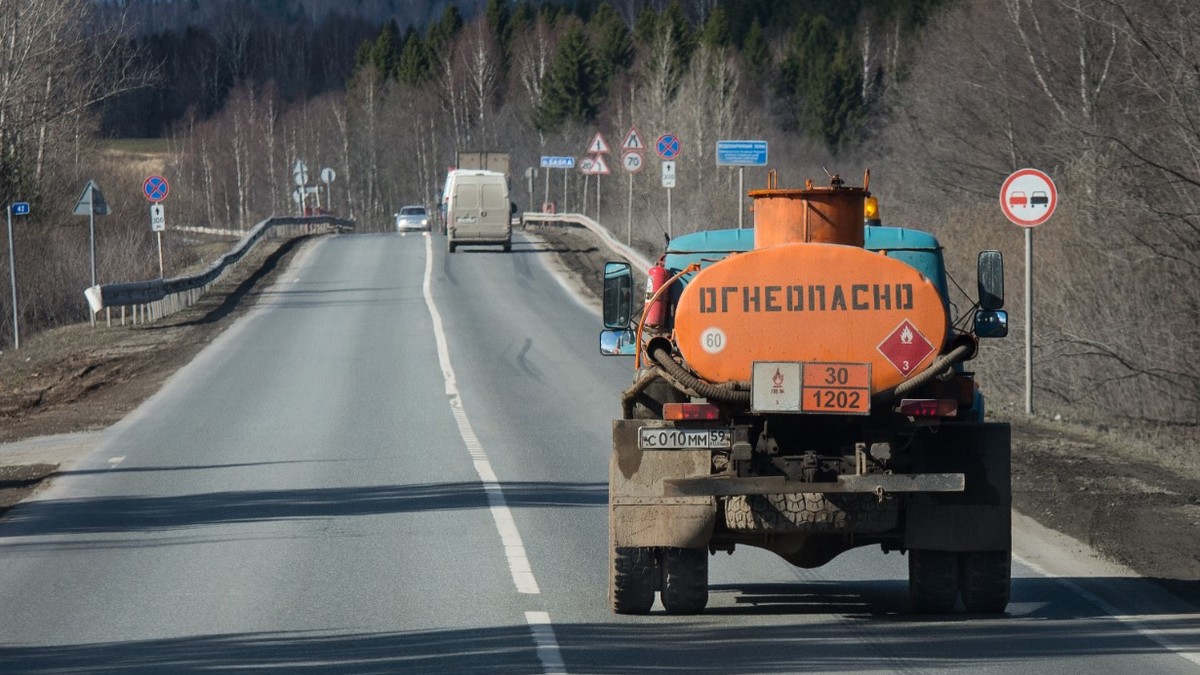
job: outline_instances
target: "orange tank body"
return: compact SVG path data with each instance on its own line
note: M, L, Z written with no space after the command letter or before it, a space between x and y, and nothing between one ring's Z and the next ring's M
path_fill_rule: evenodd
M749 381L754 361L871 363L873 393L890 389L928 367L942 347L948 331L948 317L938 290L931 281L905 263L862 248L834 244L796 243L773 245L733 256L698 272L681 293L675 316L675 339L681 354L698 375L712 382Z

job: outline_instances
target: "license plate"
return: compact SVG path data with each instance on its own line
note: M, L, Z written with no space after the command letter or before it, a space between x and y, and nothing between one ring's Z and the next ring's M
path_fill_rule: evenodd
M639 448L651 450L674 449L726 449L731 448L732 430L727 428L713 429L691 429L648 427L642 427L639 431Z

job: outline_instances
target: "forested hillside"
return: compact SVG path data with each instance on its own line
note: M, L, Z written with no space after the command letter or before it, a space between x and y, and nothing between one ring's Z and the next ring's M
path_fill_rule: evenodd
M666 219L656 157L633 180L632 219L628 210L629 177L621 172L598 179L541 170L531 192L523 176L544 155L581 155L597 131L615 146L632 126L647 140L670 131L682 141L671 223L674 234L737 224L736 172L714 163L717 139L766 139L783 187L824 180L826 169L856 183L869 167L886 223L929 229L942 239L959 285L972 289L974 253L992 247L1006 252L1012 338L989 344L982 377L995 405L1019 405L1023 388L1022 231L1001 216L996 197L1005 175L1029 165L1049 172L1062 198L1056 217L1035 231L1035 397L1039 413L1096 419L1196 425L1200 410L1199 340L1192 327L1200 316L1200 261L1196 241L1200 194L1200 100L1200 14L1189 0L819 0L795 2L717 0L441 3L154 2L91 3L80 0L18 0L0 5L0 197L33 201L35 216L19 221L16 247L22 329L83 319L87 242L69 208L87 178L98 178L115 208L99 232L101 282L157 275L140 189L144 171L122 171L125 160L100 150L104 136L162 138L154 166L172 180L168 224L246 228L269 214L293 211L291 166L298 160L338 171L327 207L358 219L365 229L386 229L400 204L433 201L456 149L486 149L512 152L516 201L524 208L549 199L565 209L584 211L650 253L662 246ZM765 184L765 171L747 171L749 188ZM12 331L8 311L0 319L0 341ZM960 295L957 310L966 313L972 301Z

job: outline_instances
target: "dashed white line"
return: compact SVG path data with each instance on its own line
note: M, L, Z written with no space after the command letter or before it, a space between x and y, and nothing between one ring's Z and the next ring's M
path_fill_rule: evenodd
M127 458L124 456L117 456L107 459L111 469L115 468Z
M559 649L548 613L537 611L530 611L525 613L526 620L533 635L539 659L542 663L544 672L548 675L559 675L567 672Z

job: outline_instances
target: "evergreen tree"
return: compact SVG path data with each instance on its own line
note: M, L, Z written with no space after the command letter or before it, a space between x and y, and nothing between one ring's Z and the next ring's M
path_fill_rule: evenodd
M487 21L495 36L501 53L502 69L506 69L509 61L513 30L512 18L508 6L508 0L488 0L486 11Z
M416 85L426 82L430 78L432 71L432 55L426 43L417 34L412 34L406 41L400 57L396 75L397 79L405 84Z
M742 54L748 70L752 77L761 78L769 66L769 53L760 22L755 18L746 34L742 49Z
M606 86L616 74L627 69L632 65L634 53L633 45L629 32L620 16L608 3L601 5L590 24L596 49L597 69L601 80Z
M559 44L549 72L545 98L542 105L536 114L535 124L540 131L552 130L569 120L587 122L595 119L603 98L603 85L597 72L596 61L578 20L572 20L560 38Z
M695 49L697 41L694 29L687 19L679 0L671 0L666 9L660 18L658 27L660 31L669 29L671 38L673 42L673 59L676 72L686 72L691 56Z
M723 47L732 44L731 31L723 5L718 5L712 12L705 23L701 37L701 42L710 47Z
M647 45L651 44L658 34L659 15L653 10L649 8L645 8L639 14L635 22L633 33L636 43L640 45Z
M861 98L862 76L855 63L855 51L849 30L837 30L826 16L817 15L800 26L796 31L792 50L781 66L779 91L791 114L789 126L821 140L833 151L854 142L863 122L865 111Z
M433 55L446 49L462 29L464 25L463 19L456 5L452 3L446 9L440 21L430 26L428 33L428 45Z
M402 43L397 25L393 19L384 25L371 48L370 59L382 76L387 79L394 78L398 70L400 59Z

